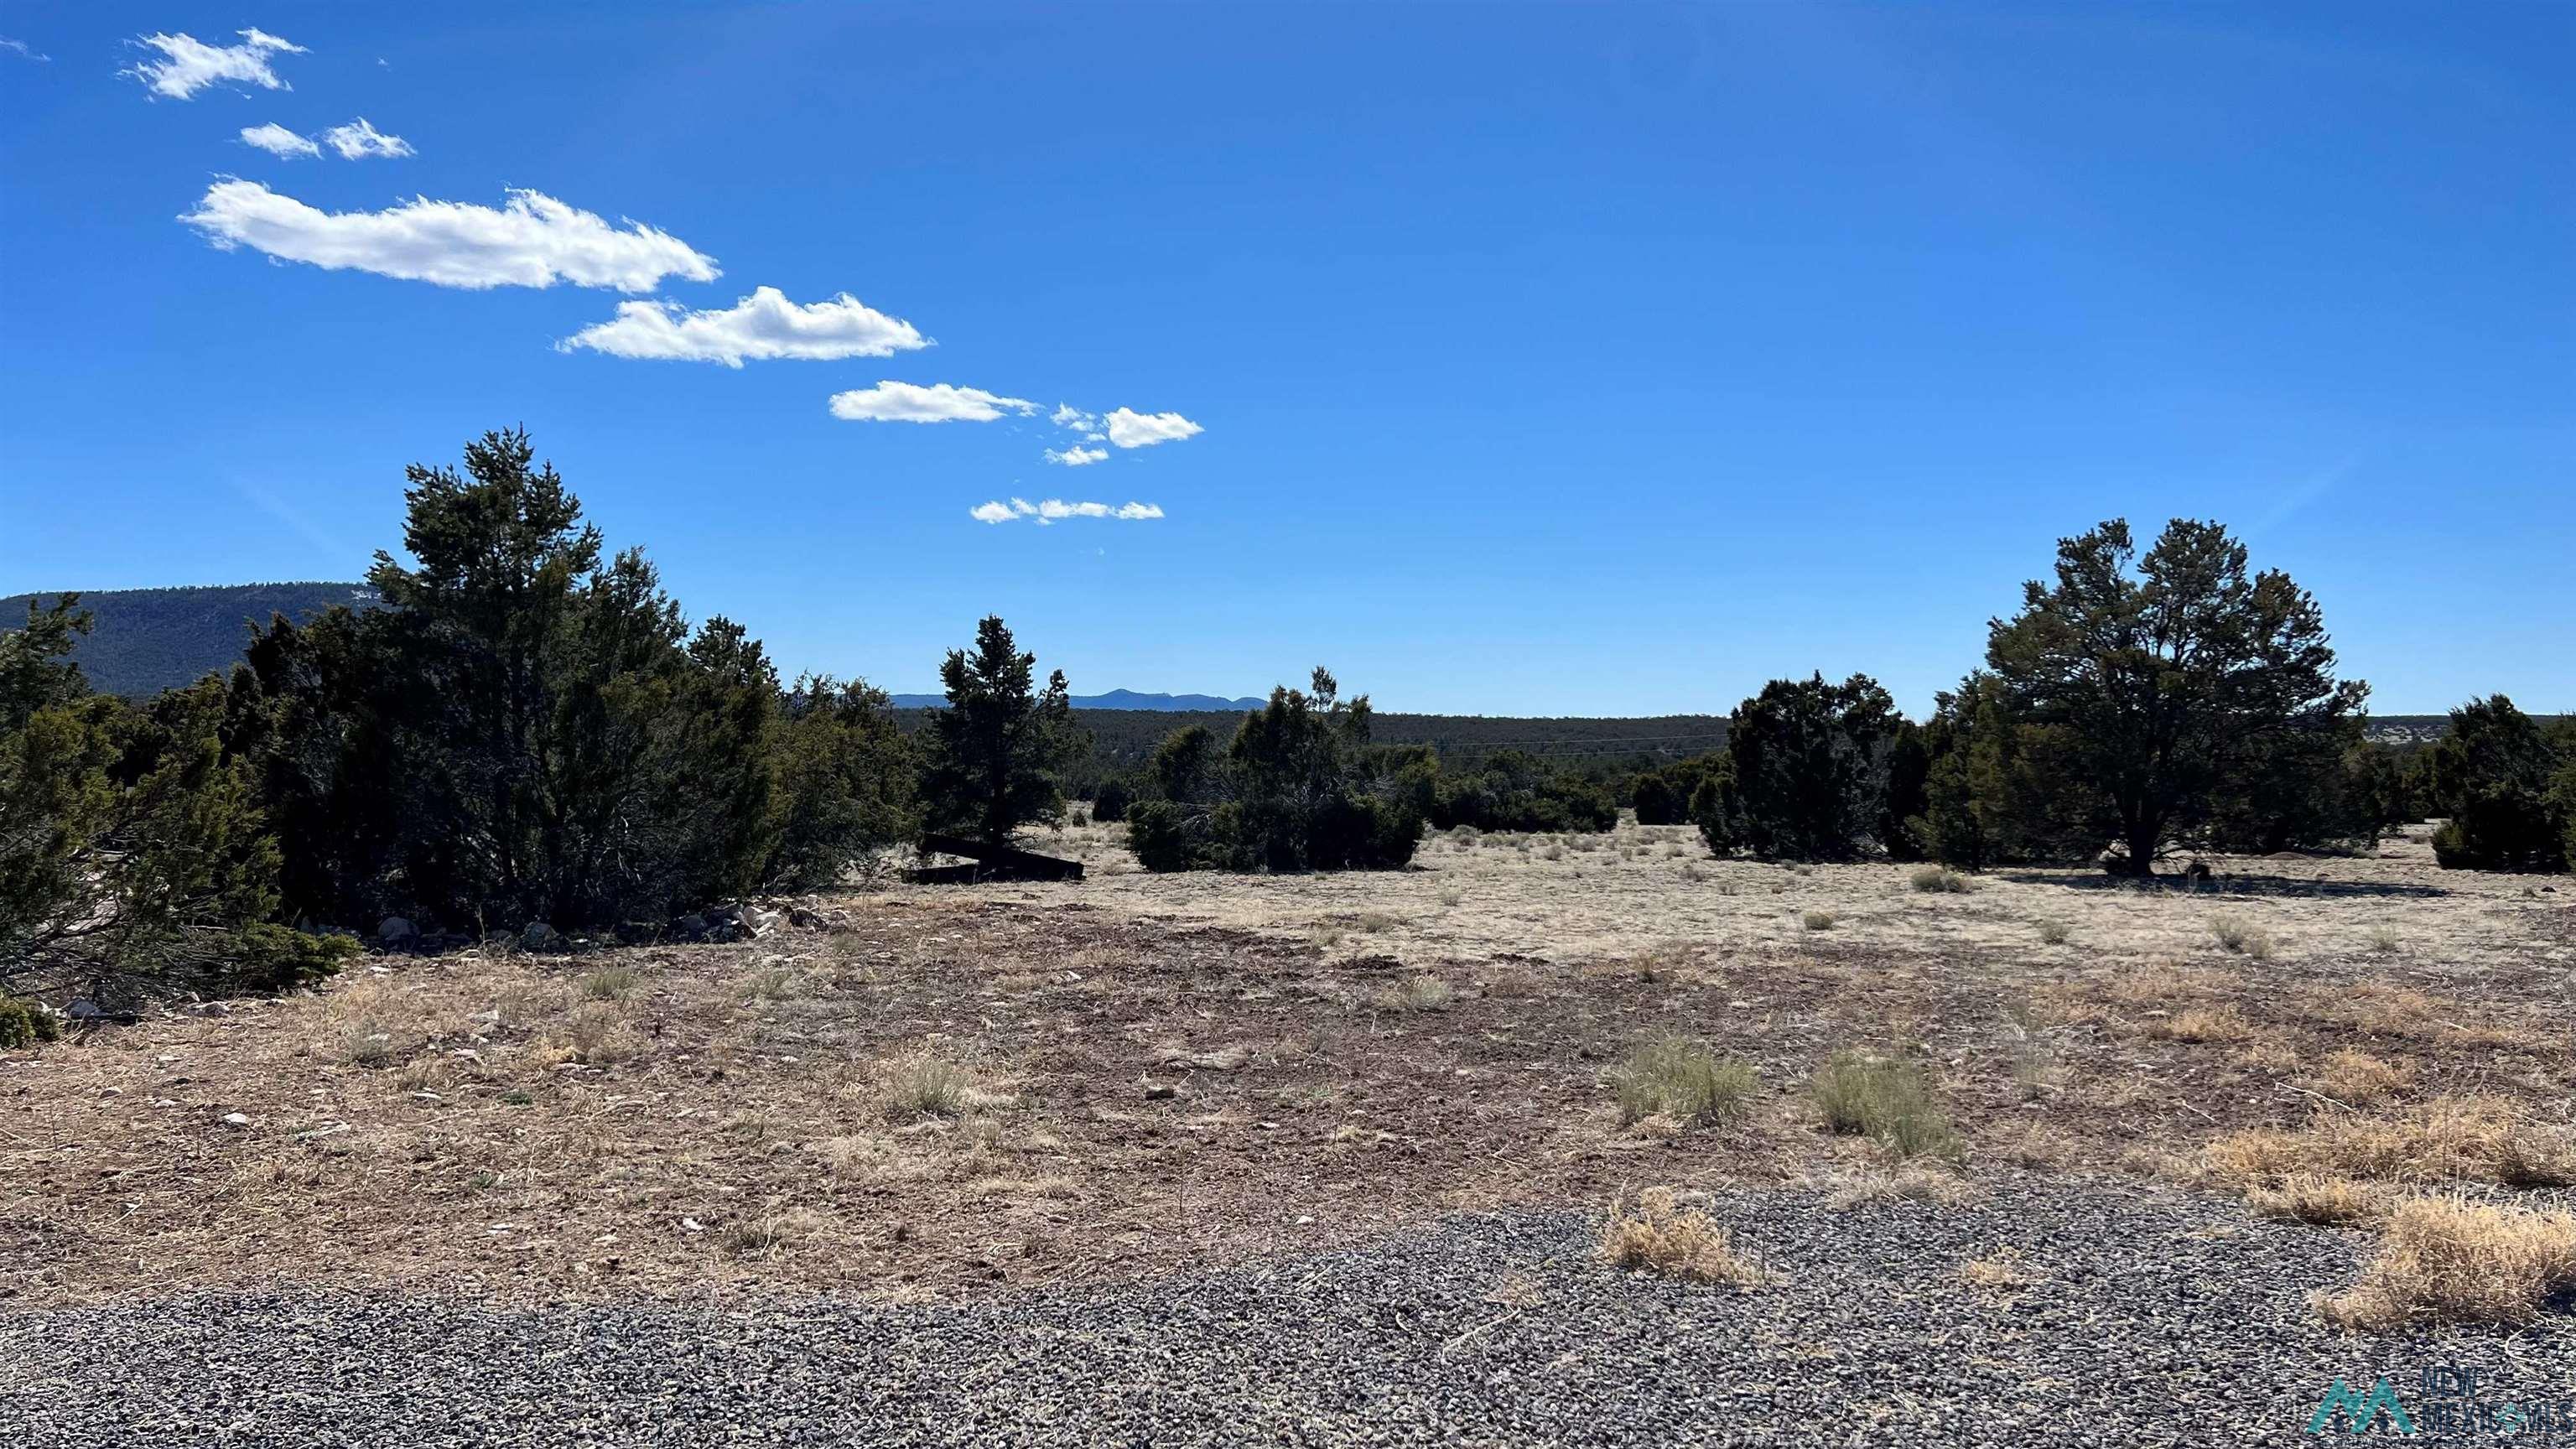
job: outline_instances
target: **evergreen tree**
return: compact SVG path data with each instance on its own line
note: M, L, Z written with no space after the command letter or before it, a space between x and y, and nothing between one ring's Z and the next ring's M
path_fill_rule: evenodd
M1887 760L1901 722L1889 693L1864 674L1830 685L1819 674L1806 681L1774 680L1730 715L1727 750L1729 769L1711 778L1694 796L1694 815L1712 849L1725 854L1742 848L1763 859L1834 861L1856 859L1877 844L1886 804Z
M2428 785L2434 810L2446 818L2432 839L2438 862L2445 867L2500 870L2555 870L2568 868L2572 857L2569 831L2576 823L2576 730L2563 722L2555 738L2500 693L2453 709L2451 731L2428 751Z
M1002 847L1025 825L1060 823L1065 806L1059 776L1081 744L1070 714L1067 685L1061 670L1052 673L1042 691L1035 685L1034 654L1017 651L1010 631L997 615L980 620L974 651L950 651L941 670L948 706L931 716L929 759L922 790L930 827Z
M2027 727L2021 754L2045 778L2059 818L2023 822L2068 853L2115 841L2114 868L2145 876L2171 842L2201 839L2237 805L2259 791L2295 793L2316 783L2319 761L2334 759L2367 694L2366 684L2334 678L2335 660L2315 600L2278 570L2248 575L2245 549L2216 524L2175 519L2141 560L2124 521L2114 520L2059 544L2055 584L2029 583L2019 615L1991 623L1987 664L2003 683L2013 717Z

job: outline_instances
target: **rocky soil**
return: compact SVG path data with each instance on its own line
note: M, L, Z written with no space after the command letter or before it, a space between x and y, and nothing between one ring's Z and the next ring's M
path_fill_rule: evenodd
M2298 1444L2326 1386L2390 1375L2420 1414L2419 1370L2454 1363L2482 1371L2488 1399L2576 1396L2576 1337L2564 1330L2356 1340L2322 1326L2305 1305L2310 1291L2348 1281L2363 1254L2361 1238L2255 1220L2229 1201L2168 1189L2029 1179L1960 1205L1900 1199L1839 1205L1820 1189L1744 1189L1705 1199L1770 1281L1752 1289L1700 1287L1601 1265L1594 1219L1573 1212L1468 1215L1359 1246L1104 1289L1013 1292L963 1304L901 1305L793 1298L725 1307L579 1305L506 1311L424 1294L197 1297L27 1311L0 1317L0 1415L16 1445L1136 1444Z

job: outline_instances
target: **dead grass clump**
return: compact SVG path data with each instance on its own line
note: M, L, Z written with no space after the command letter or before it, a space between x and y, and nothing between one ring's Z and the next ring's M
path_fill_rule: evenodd
M1866 1136L1901 1157L1956 1157L1963 1145L1922 1069L1913 1062L1847 1050L1835 1053L1815 1074L1809 1091L1832 1132Z
M1964 874L1936 865L1918 866L1911 874L1910 881L1913 890L1920 893L1949 894L1965 894L1976 890L1976 882Z
M1393 1012L1422 1012L1447 1010L1454 1003L1455 991L1448 983L1435 976L1417 975L1384 988L1375 999L1380 1009Z
M1689 1127L1740 1119L1747 1113L1757 1079L1750 1064L1720 1057L1702 1043L1678 1037L1664 1037L1636 1046L1612 1074L1624 1126L1657 1114L1664 1114Z
M1818 932L1832 929L1837 923L1837 916L1831 911L1819 909L1809 909L1802 914L1801 921L1804 929Z
M611 1066L630 1060L642 1051L642 1041L632 1027L607 1005L590 1005L575 1011L539 1046L539 1058L552 1063L576 1063L588 1066Z
M1623 1202L1612 1205L1601 1239L1601 1255L1615 1267L1648 1270L1694 1282L1751 1287L1763 1281L1760 1272L1734 1252L1728 1230L1701 1211L1679 1205L1671 1188L1654 1186L1641 1193L1633 1210Z
M2532 1123L2512 1101L2492 1096L2448 1096L2393 1115L2320 1109L2302 1129L2264 1128L2238 1132L2213 1143L2205 1156L2219 1176L2243 1184L2276 1184L2296 1174L2339 1176L2388 1183L2490 1182L2515 1187L2565 1186L2576 1182L2576 1154L2564 1132Z
M744 979L743 988L749 1000L779 1001L789 999L797 994L797 977L792 970L784 966L770 966L755 971Z
M1872 1172L1852 1177L1837 1177L1825 1205L1839 1212L1863 1205L1903 1201L1927 1202L1949 1207L1967 1201L1974 1191L1962 1178L1943 1171L1931 1171L1909 1164L1893 1172Z
M2394 955L2402 948L2402 938L2392 926L2380 925L2369 929L2367 940L2373 952L2382 955Z
M719 1243L728 1253L743 1257L773 1258L796 1243L816 1237L823 1221L809 1211L799 1209L784 1213L767 1215L730 1226L719 1236Z
M2037 931L2042 943L2053 946L2066 944L2071 934L2071 929L2065 921L2049 917L2037 923Z
M2220 1005L2187 1008L2150 1024L2148 1034L2154 1038L2191 1043L2240 1042L2252 1037L2254 1028L2233 1005Z
M1960 1278L1971 1286L1987 1293L2006 1294L2030 1286L2034 1280L2018 1250L2007 1248L1985 1257L1963 1261L1957 1271Z
M2454 1197L2416 1197L2398 1203L2390 1213L2379 1250L2351 1291L2318 1300L2318 1311L2331 1322L2358 1329L2386 1332L2425 1321L2517 1325L2532 1323L2576 1285L2576 1213L2492 1205Z
M596 1001L622 1001L632 994L638 980L638 973L630 967L612 966L593 971L584 976L581 981L582 994L588 999Z
M2210 927L2213 936L2225 950L2256 960L2268 960L2275 954L2276 945L2269 933L2261 927L2234 915L2220 915L2212 919Z
M2335 1100L2355 1107L2377 1104L2405 1088L2415 1078L2412 1065L2398 1065L2352 1048L2341 1048L2329 1055L2314 1079L2315 1088Z
M2323 1226L2343 1226L2372 1221L2385 1210L2386 1192L2349 1178L2310 1173L2294 1173L2277 1186L2248 1190L2245 1200L2254 1211L2266 1217Z
M888 1070L879 1098L882 1111L890 1121L903 1121L956 1116L966 1110L971 1082L967 1073L955 1064L925 1053L902 1058Z

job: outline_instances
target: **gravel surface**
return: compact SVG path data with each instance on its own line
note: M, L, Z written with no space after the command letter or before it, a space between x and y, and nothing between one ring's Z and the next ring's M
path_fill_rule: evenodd
M1811 1189L1726 1192L1710 1204L1776 1281L1752 1290L1701 1287L1607 1269L1593 1257L1595 1221L1575 1213L1456 1216L1432 1230L1351 1249L1103 1290L1030 1293L953 1306L789 1302L754 1311L578 1306L504 1312L453 1299L345 1295L190 1298L0 1315L0 1438L14 1445L1283 1444L2315 1444L2303 1431L2328 1383L2389 1376L2420 1413L2419 1370L2454 1363L2484 1371L2488 1398L2576 1400L2576 1334L2567 1329L2354 1340L2317 1324L2305 1296L2350 1280L2365 1245L2347 1234L2254 1221L2232 1203L2173 1191L2032 1182L1960 1206L1897 1200L1836 1209ZM2016 1249L2026 1288L1973 1287L1959 1264Z

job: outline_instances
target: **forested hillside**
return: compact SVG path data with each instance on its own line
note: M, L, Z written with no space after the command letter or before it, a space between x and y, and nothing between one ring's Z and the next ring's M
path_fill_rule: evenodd
M80 592L80 603L95 619L93 630L76 643L73 656L94 691L142 699L213 673L227 672L241 657L250 624L265 626L274 613L300 621L335 604L374 605L375 593L363 584L344 582L289 582L281 583ZM31 599L51 605L55 591L0 597L0 631L23 626Z

